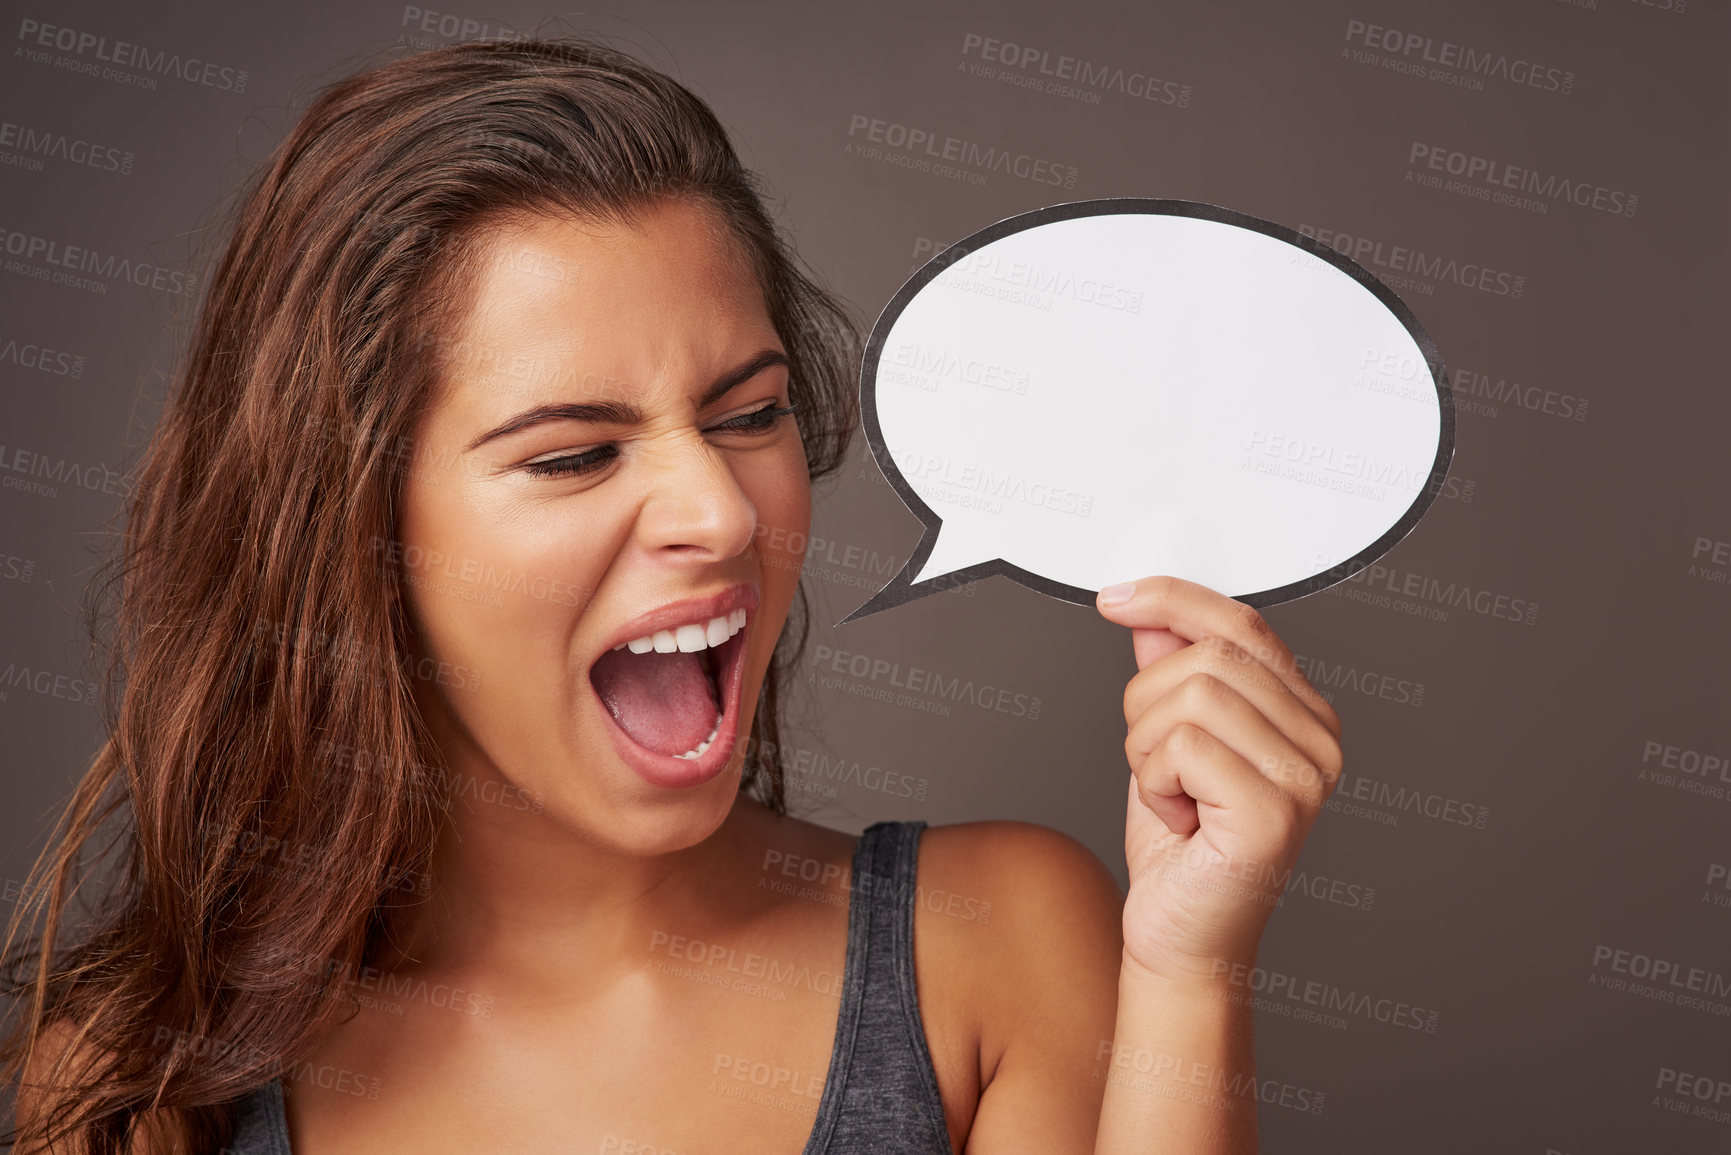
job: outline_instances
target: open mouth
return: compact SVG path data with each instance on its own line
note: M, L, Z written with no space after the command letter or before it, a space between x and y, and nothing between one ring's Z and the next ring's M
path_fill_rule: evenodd
M594 692L623 736L642 752L639 759L676 773L706 771L725 764L738 729L739 693L746 643L747 608L740 607L716 617L661 630L616 646L600 656L589 671Z

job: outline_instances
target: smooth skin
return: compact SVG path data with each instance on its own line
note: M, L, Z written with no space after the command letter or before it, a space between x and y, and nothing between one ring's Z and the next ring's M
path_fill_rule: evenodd
M400 523L407 597L424 655L480 674L478 683L422 682L422 708L452 767L455 801L438 849L430 894L396 937L394 955L358 987L364 1009L328 1034L287 1081L290 1134L296 1155L483 1150L799 1153L807 1140L834 1042L854 837L778 814L737 794L744 740L720 776L678 791L648 785L614 753L587 668L623 622L662 603L754 580L763 600L749 623L743 713L749 719L796 587L811 510L803 446L793 416L754 431L723 424L789 398L787 367L770 365L699 410L707 386L763 350L783 350L745 259L704 204L668 199L631 229L543 216L521 219L494 235L439 396L419 425ZM1255 1098L1197 1082L1251 1073L1250 1008L1230 979L1234 964L1250 964L1277 891L1340 768L1339 721L1258 613L1195 584L1151 576L1099 612L1130 630L1139 670L1125 689L1128 897L1089 849L1037 824L991 821L927 828L921 845L914 941L916 980L952 1148L967 1155L1255 1150ZM639 425L547 420L469 450L473 439L536 403L627 400L643 412ZM605 463L583 476L534 476L527 466L582 454ZM776 1080L767 1103L748 1075L757 1063Z

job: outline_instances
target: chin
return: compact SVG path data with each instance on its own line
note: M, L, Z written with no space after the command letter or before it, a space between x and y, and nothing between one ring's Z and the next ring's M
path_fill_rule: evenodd
M570 814L568 821L573 828L588 828L591 837L620 853L643 857L677 853L702 843L724 824L739 795L740 759L734 759L722 772L693 787L674 791L657 790L647 795L635 792L626 798L617 797L597 810L586 807Z

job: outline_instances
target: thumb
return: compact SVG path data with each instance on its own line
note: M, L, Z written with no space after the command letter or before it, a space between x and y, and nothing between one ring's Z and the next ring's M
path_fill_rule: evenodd
M1189 643L1187 639L1167 628L1130 625L1133 650L1138 669L1146 668L1149 664L1182 648ZM1097 602L1096 610L1109 621L1114 621L1115 616L1123 613L1130 603L1121 600L1110 602ZM1113 624L1129 625L1121 620ZM1123 590L1130 587L1126 582ZM1133 613L1125 616L1140 616Z

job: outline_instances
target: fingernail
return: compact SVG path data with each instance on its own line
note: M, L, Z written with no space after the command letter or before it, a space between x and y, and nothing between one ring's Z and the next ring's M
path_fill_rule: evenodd
M1099 592L1099 602L1103 605L1111 605L1118 604L1128 601L1132 596L1135 590L1135 583L1119 583L1103 587Z

